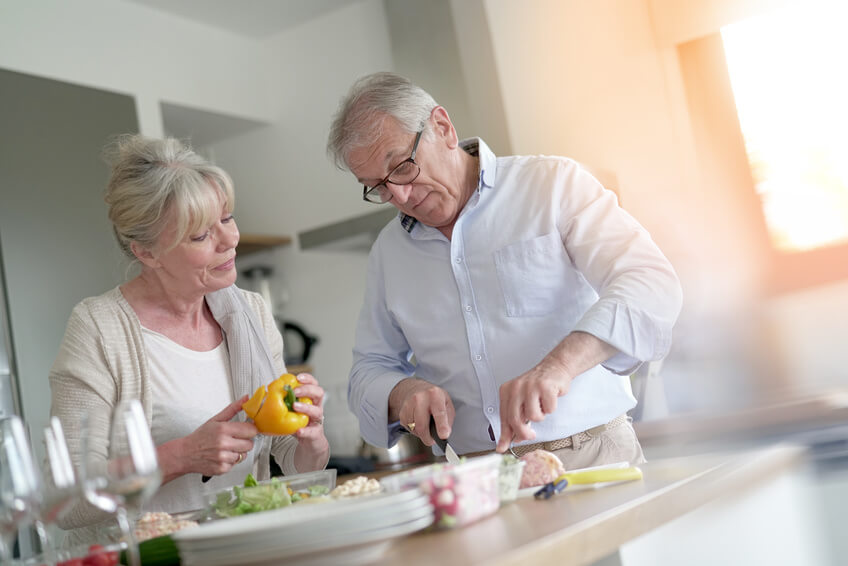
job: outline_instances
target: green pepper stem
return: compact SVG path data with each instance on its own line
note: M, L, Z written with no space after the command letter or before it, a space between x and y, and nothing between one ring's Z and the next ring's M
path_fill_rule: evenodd
M284 398L284 402L289 411L294 412L293 403L297 400L290 385L285 385L284 388L286 394Z

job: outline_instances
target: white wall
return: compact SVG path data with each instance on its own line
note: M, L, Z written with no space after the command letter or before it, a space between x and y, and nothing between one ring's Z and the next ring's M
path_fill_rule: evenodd
M142 103L142 130L154 135L157 128L161 131L158 102L166 101L262 121L275 120L286 95L277 88L276 74L266 72L272 62L272 54L257 42L207 26L167 15L131 2L107 0L77 0L73 2L58 0L4 0L0 6L0 67L7 69L134 96Z
M42 456L41 432L48 422L50 395L47 377L62 338L67 320L74 305L83 298L105 291L123 280L122 255L112 235L102 196L109 170L99 157L104 140L116 130L134 130L137 126L131 97L0 70L0 123L3 129L0 135L0 232L9 308L23 415L32 428L37 453Z
M715 187L703 185L676 45L716 30L718 26L774 5L767 0L602 0L450 1L465 80L453 93L466 94L471 127L485 129L484 119L504 122L492 130L513 153L565 154L617 176L623 205L650 230L683 279L685 301L672 357L664 368L678 388L680 407L715 404L740 391L751 377L739 335L741 310L734 308L751 296L745 245L737 250ZM423 48L418 59L408 46L393 45L382 0L364 0L261 42L167 15L133 3L107 0L4 0L0 6L0 67L131 95L136 99L142 130L154 136L162 130L160 101L270 124L262 128L233 136L206 148L233 175L237 186L237 219L243 232L289 235L372 210L360 197L351 175L335 170L324 153L328 125L339 99L354 79L371 71L407 68L429 81L439 77L443 62L426 50L426 36L416 41ZM240 260L240 267L263 261L277 266L278 288L289 292L281 312L321 337L312 361L317 376L327 388L342 425L330 436L336 453L350 452L358 436L342 400L350 358L353 327L364 287L365 256L301 251L295 245ZM836 286L827 304L815 303L805 319L809 335L784 332L808 303L807 296L787 297L773 311L777 335L802 344L785 347L789 368L808 368L811 357L831 375L835 364L833 337L848 335L843 320L816 325L821 309L848 310L845 287ZM482 113L473 77L497 80L502 103ZM492 46L474 46L480 38L491 38ZM484 69L473 66L485 52ZM483 19L474 19L478 6L483 8Z
M5 1L0 6L0 68L128 94L136 99L143 133L159 136L164 130L159 102L165 102L270 124L204 148L233 175L237 188L237 218L242 232L289 235L368 210L352 177L336 170L325 156L326 137L331 116L340 98L355 78L368 72L393 68L382 0L364 0L316 21L263 40L252 40L129 3L109 0L82 0L72 3L55 0ZM328 410L340 414L327 429L335 454L352 453L360 438L344 399L354 323L364 289L365 256L318 253L300 254L296 245L239 260L239 268L267 260L276 267L290 298L282 314L301 323L322 339L310 361L329 394ZM47 358L56 355L52 343ZM89 295L104 289L92 288Z
M623 206L645 225L679 272L684 290L684 306L675 333L675 345L663 369L673 410L713 409L756 402L775 382L806 378L796 374L782 380L764 372L763 365L784 363L794 369L827 367L830 376L840 367L838 346L813 322L826 315L824 304L808 302L802 295L782 298L779 308L771 309L761 289L764 272L762 237L751 215L752 187L712 173L709 161L723 156L705 154L694 129L692 113L677 49L679 44L719 30L720 26L786 3L757 0L647 0L642 2L621 0L535 0L521 3L508 0L484 0L508 124L515 153L563 154L616 174ZM805 327L813 333L805 336L786 331L794 325L791 315L808 307ZM843 290L827 293L841 311L848 310L848 294ZM766 349L788 334L799 341L774 352ZM848 336L848 323L824 325Z
M340 99L356 78L370 72L394 68L382 4L379 0L361 2L269 39L263 47L275 54L273 71L281 76L286 99L280 111L279 123L213 145L216 161L231 173L237 186L237 218L242 231L291 234L374 210L361 200L361 189L351 174L338 171L324 153L330 124ZM346 404L347 376L350 368L354 326L364 292L367 256L323 251L300 252L295 241L295 245L245 258L238 263L240 268L257 263L276 265L275 288L287 291L288 301L280 306L283 317L298 322L321 339L309 361L328 394L326 431L334 455L352 455L360 443L358 424Z

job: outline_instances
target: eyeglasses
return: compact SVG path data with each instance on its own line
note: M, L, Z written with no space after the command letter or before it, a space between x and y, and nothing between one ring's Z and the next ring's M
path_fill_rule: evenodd
M420 168L414 160L419 142L423 132L423 129L417 132L412 149L410 157L397 165L390 172L383 180L371 187L363 184L363 198L365 201L377 204L382 204L388 202L393 196L385 183L390 183L394 185L406 185L413 182L417 178L420 173Z

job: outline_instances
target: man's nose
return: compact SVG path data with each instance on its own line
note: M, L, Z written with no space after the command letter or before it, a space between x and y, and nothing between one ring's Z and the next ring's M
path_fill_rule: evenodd
M408 201L412 188L412 183L402 184L395 184L387 181L386 186L390 191L392 193L394 202L400 205L404 204Z

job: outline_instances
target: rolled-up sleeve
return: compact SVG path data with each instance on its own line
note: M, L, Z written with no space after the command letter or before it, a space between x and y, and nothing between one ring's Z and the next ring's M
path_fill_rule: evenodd
M578 322L574 330L588 333L615 347L620 352L602 364L609 370L619 374L631 374L642 362L662 359L667 355L672 341L672 329L682 306L682 289L674 269L647 232L630 214L618 206L615 194L606 190L587 171L576 169L574 183L581 190L569 191L568 198L563 200L560 230L565 248L577 268L600 296Z
M352 365L348 386L348 403L351 410L358 418L362 437L372 445L384 447L392 446L401 432L398 422L389 423L388 402L391 391L399 382L413 374L414 366L410 361L411 351L406 339L392 318L386 306L383 286L382 267L378 250L379 240L370 254L365 295L357 326Z

